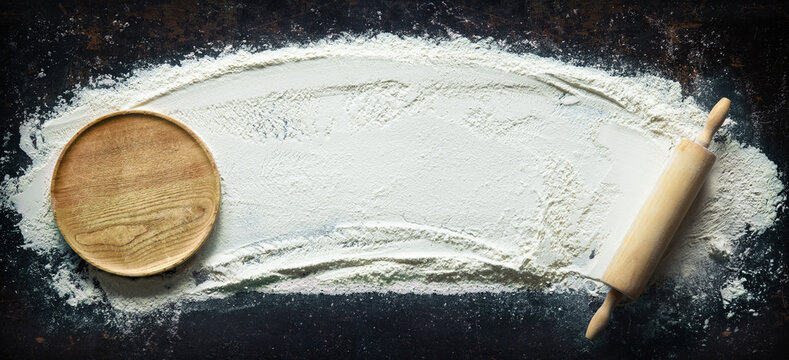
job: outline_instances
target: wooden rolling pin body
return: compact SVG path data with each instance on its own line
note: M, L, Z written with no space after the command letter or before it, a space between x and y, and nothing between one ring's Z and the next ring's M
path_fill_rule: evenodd
M592 340L605 329L609 317L614 307L624 295L633 300L637 299L646 287L665 251L703 184L716 158L714 154L707 150L714 134L724 121L731 102L724 97L711 110L704 128L695 141L683 140L676 148L650 196L639 212L601 280L612 288L608 293L604 302L592 318L587 328L586 337Z
M601 280L634 301L644 290L671 240L703 184L716 158L709 150L689 140L683 140L674 151L668 164L659 179L656 186L637 216Z

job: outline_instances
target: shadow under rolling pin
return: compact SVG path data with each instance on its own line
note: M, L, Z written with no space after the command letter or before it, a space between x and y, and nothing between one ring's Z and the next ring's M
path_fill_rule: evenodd
M711 110L704 128L694 141L682 140L675 150L648 199L641 209L619 247L601 280L611 287L604 302L591 319L586 332L586 337L594 340L606 327L613 309L623 296L635 301L644 290L675 233L702 186L716 158L714 154L707 150L713 136L725 119L730 106L730 99L722 98Z

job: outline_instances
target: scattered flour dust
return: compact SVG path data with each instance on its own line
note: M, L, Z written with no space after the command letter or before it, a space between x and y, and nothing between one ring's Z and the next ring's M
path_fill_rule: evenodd
M5 182L9 205L22 215L19 227L29 248L51 262L52 284L71 305L105 302L124 312L146 312L168 304L224 297L239 291L330 293L373 291L444 293L530 289L554 291L571 288L598 291L598 279L664 165L673 145L700 131L708 111L682 95L678 83L652 76L622 77L545 58L510 53L493 44L462 39L439 41L385 35L347 38L261 52L237 51L138 70L125 80L100 79L49 114L40 114L21 126L22 148L33 160L23 176ZM213 233L199 253L175 271L162 275L136 279L114 276L80 264L59 235L50 210L48 188L54 164L61 149L80 128L101 115L124 109L147 109L170 115L193 129L211 148L221 175L223 195L219 218ZM710 148L719 158L669 257L673 270L662 275L684 279L698 266L716 266L708 259L725 257L746 230L762 233L774 223L783 187L774 164L760 151L731 139L725 129ZM739 296L732 288L724 296Z

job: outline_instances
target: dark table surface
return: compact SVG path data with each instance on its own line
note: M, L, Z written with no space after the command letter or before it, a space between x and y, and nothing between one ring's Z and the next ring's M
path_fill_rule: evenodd
M786 115L789 90L789 6L778 4L665 4L661 2L573 1L568 3L515 1L406 2L398 1L269 2L249 4L233 1L150 1L113 4L91 1L27 1L4 3L0 12L2 61L0 123L3 133L2 152L9 159L0 162L3 175L18 176L30 162L19 148L19 125L29 113L45 110L70 97L74 88L99 75L121 76L144 64L176 63L189 53L216 54L229 45L261 49L305 42L342 33L392 32L398 34L446 38L451 32L474 39L492 37L513 46L513 51L534 53L626 74L649 72L681 82L684 92L709 108L721 95L732 98L731 117L739 122L733 131L737 140L759 147L780 169L783 183L789 184L789 120ZM762 236L749 235L736 245L762 255L753 258L738 251L715 282L742 276L754 285L756 317L748 314L729 317L719 305L701 309L689 308L687 299L673 293L668 286L654 286L636 303L618 310L606 335L594 343L582 338L587 320L603 300L579 293L547 294L527 291L509 294L419 295L380 294L326 295L280 295L244 293L182 313L169 308L170 318L135 319L135 325L119 326L101 309L69 306L50 288L42 270L47 260L21 248L22 238L15 225L19 214L3 208L0 227L0 356L12 358L56 357L61 358L202 358L206 357L367 358L497 358L660 357L698 358L785 357L789 339L789 315L785 293L789 292L789 236L787 206L782 207L778 224ZM710 318L707 328L695 323Z

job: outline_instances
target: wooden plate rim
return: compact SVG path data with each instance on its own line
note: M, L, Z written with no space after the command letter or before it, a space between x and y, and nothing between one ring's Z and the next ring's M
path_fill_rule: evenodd
M216 207L211 215L210 226L210 230L198 241L196 246L190 251L182 255L171 264L158 269L132 272L126 272L113 270L95 263L81 252L77 250L65 236L62 236L71 249L77 253L80 257L92 265L106 272L118 275L130 277L141 277L153 275L161 273L171 269L181 264L196 253L203 245L212 232L217 219L218 212L221 202L221 183L219 173L214 159L209 149L199 136L186 126L180 122L166 115L152 111L146 110L122 110L102 116L97 119L92 121L77 131L61 150L53 170L50 185L50 206L59 232L61 228L53 202L55 197L54 192L56 178L62 159L74 142L76 142L85 131L97 124L103 121L120 116L131 115L145 115L157 118L168 122L175 125L187 133L201 148L208 159L216 179Z

